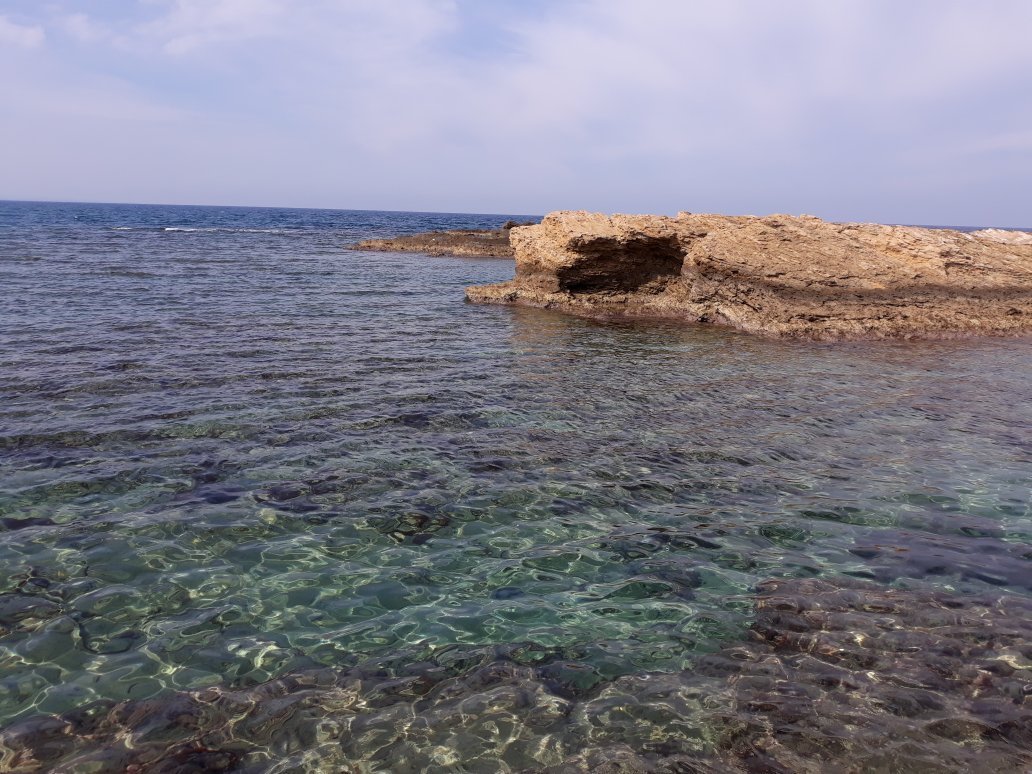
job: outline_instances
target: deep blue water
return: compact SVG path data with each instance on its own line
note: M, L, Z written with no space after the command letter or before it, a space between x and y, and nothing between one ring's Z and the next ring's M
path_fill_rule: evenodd
M1032 345L1026 340L827 344L771 341L714 328L651 322L597 322L539 310L473 306L463 301L463 287L511 277L511 261L347 251L359 239L440 228L485 228L522 216L0 202L0 728L0 770L298 771L578 771L625 759L660 770L792 770L793 759L851 770L929 771L925 764L1022 766L1032 667L1027 604L1032 592ZM865 726L905 742L887 759L871 759L878 744L845 742ZM781 584L777 605L763 594Z

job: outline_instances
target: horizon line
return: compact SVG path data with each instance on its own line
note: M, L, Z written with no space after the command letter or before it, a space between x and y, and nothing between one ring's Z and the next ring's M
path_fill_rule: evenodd
M344 212L376 212L453 215L499 215L510 216L543 217L543 214L520 213L428 210L378 209L365 208L268 205L220 204L204 204L173 202L98 201L53 199L14 199L0 197L0 203L39 204L109 205L124 206L187 207L231 208L244 209L314 210Z
M374 209L366 208L227 204L198 204L161 202L99 201L48 199L16 199L0 198L0 203L31 204L107 205L120 206L171 207L182 207L236 209L307 210L334 212L369 212L437 215L469 215L543 218L546 214L565 210L550 210L544 213L517 213L433 210ZM917 228L966 230L995 229L1028 232L1032 232L1032 226L1018 226L959 224L926 224L880 221L853 220L849 221L836 219L820 218L833 223L873 223L879 225L911 227ZM733 216L764 217L783 213L769 213L762 215L747 213L738 213ZM732 215L729 213L695 212L691 214ZM607 214L639 214L650 215L663 213L613 213ZM807 216L803 213L795 217Z

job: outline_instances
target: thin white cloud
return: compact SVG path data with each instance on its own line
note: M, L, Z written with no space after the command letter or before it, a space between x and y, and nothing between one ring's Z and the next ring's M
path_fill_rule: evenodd
M164 15L139 28L145 39L159 38L164 52L183 56L205 46L256 39L276 34L288 20L289 8L278 0L176 0Z
M107 28L84 13L77 12L68 14L60 15L56 18L56 24L63 32L78 41L88 43L92 43L104 40L110 39L112 33Z
M207 54L217 47L234 46L256 41L286 41L302 47L308 56L333 56L337 45L346 42L352 44L365 42L390 45L392 40L408 37L416 30L421 34L431 34L458 11L453 0L404 0L388 3L377 0L310 0L300 3L283 0L161 0L158 4L164 11L144 24L135 25L134 32L142 44L174 55Z
M4 15L0 15L0 45L8 44L22 48L33 48L41 46L44 42L46 36L43 27L38 25L23 25L12 21Z
M959 148L958 152L975 155L1004 153L1023 154L1032 154L1032 129L1025 131L1021 131L995 135L991 135Z

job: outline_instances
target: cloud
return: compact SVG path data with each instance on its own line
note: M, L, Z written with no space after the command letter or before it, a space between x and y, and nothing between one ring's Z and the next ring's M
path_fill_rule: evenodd
M929 0L849 2L845 0L637 0L572 0L477 3L472 0L155 0L125 5L54 0L32 23L65 32L64 49L55 37L37 68L6 76L8 147L38 147L40 136L54 137L57 155L122 159L102 179L158 201L181 193L185 200L439 209L539 211L556 207L644 210L807 211L839 218L940 221L1018 221L1032 178L1032 153L1026 142L1032 122L1032 53L1024 34L1032 23L1032 4L1022 0ZM41 180L22 158L4 164L12 181ZM59 110L67 117L65 126L39 126ZM56 189L71 185L57 172L49 184ZM90 181L84 169L75 185Z
M1006 153L1019 154L1032 154L1032 129L1025 131L1013 132L986 136L961 148L961 152L973 155L980 155Z
M81 42L92 43L110 38L110 31L102 25L93 20L86 14L77 12L59 16L56 21L58 27L69 36Z
M303 4L284 0L161 0L156 5L164 11L145 23L135 26L135 34L142 45L155 46L166 53L179 56L191 54L208 55L216 46L231 51L234 47L254 41L279 41L301 46L309 56L333 56L342 51L337 47L342 43L359 44L365 42L391 45L391 41L408 38L416 31L420 35L433 34L447 18L455 17L456 5L452 0L403 0L397 3L384 3L377 0L309 0ZM361 46L368 51L374 46Z
M177 0L167 12L155 20L138 28L144 39L159 39L164 52L184 56L202 47L274 36L288 21L289 8L283 3L274 0Z
M23 48L34 48L42 45L46 37L43 27L36 25L21 25L10 20L5 15L0 15L0 44L9 44Z

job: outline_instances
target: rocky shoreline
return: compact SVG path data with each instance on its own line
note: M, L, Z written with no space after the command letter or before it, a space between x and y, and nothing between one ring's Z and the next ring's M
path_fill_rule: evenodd
M515 255L510 240L511 230L517 227L531 225L533 223L509 221L497 229L463 229L440 231L435 231L389 238L367 240L351 245L348 249L384 252L413 252L436 256L510 258Z
M508 282L467 288L467 300L483 303L506 303L557 309L593 317L659 317L722 325L767 336L814 339L941 338L974 335L1018 335L1032 333L1032 233L991 229L975 232L872 224L830 223L814 217L777 215L765 217L680 214L676 217L597 214L577 211L552 213L537 225L512 229L511 240L516 259L516 277Z

